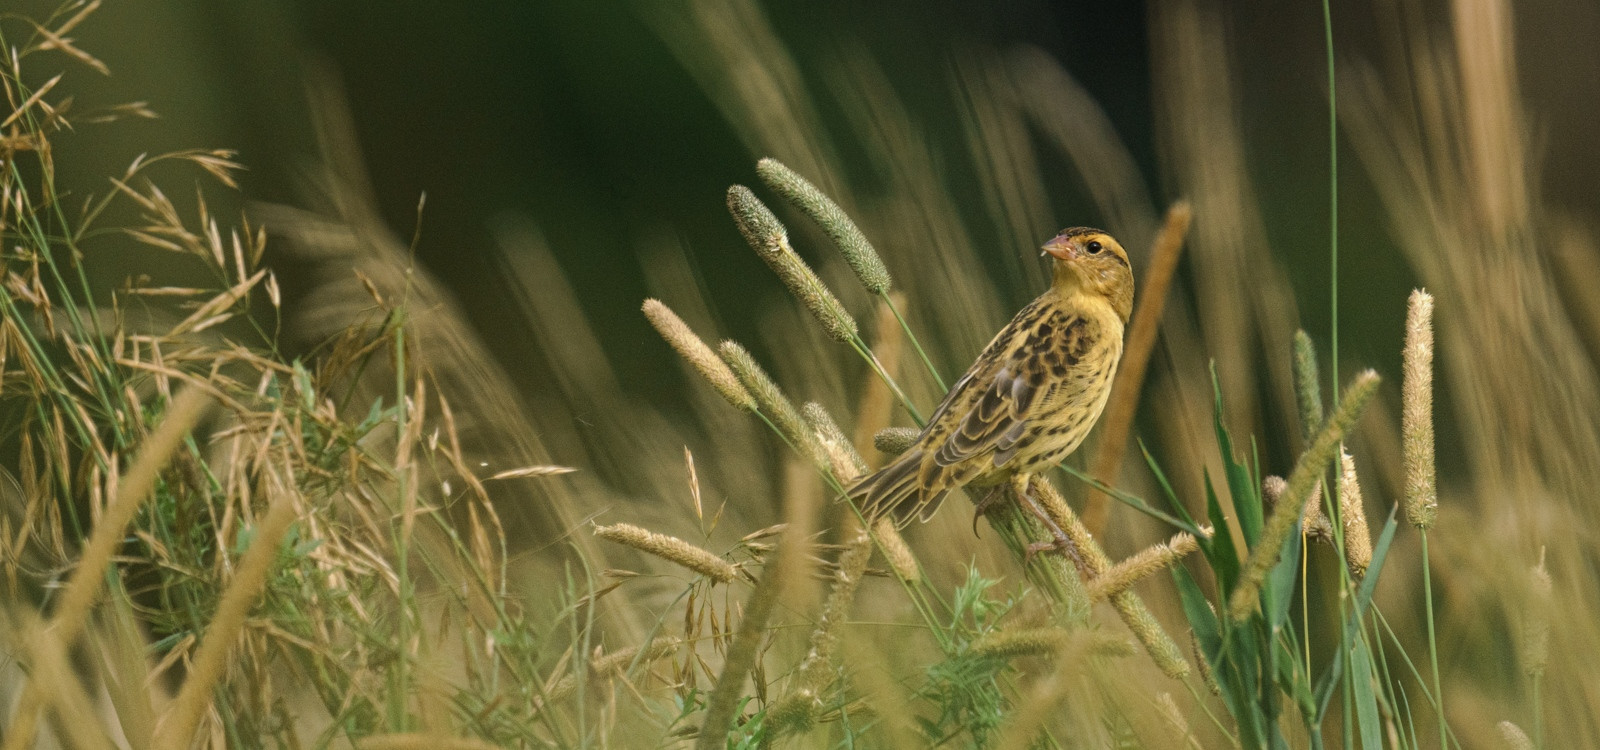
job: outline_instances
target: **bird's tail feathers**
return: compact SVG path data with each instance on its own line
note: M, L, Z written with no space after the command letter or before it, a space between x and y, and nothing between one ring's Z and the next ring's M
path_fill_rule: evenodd
M870 521L892 513L897 524L904 525L914 516L925 522L932 516L948 493L948 488L927 487L922 479L923 451L913 449L903 454L893 462L874 473L861 478L848 489L849 496L857 501L862 512Z

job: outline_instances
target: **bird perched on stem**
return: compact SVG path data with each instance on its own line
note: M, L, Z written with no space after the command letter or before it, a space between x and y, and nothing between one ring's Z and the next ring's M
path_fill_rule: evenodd
M996 487L1014 479L1024 489L1029 475L1056 465L1080 445L1104 409L1123 347L1123 331L1132 311L1134 279L1126 253L1115 239L1097 228L1069 227L1043 246L1043 253L1054 257L1051 287L1026 306L996 335L931 416L914 444L891 463L854 483L847 491L870 519L892 512L902 524L914 515L928 520L951 489Z

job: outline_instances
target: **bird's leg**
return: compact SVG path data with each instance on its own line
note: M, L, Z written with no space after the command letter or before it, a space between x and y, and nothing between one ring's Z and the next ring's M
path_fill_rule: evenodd
M974 513L972 524L974 536L978 536L978 520L986 514L1003 499L1003 491L1006 487L1002 484L991 488L975 504Z
M1030 510L1041 522L1054 538L1052 541L1030 543L1025 550L1025 564L1031 561L1033 555L1045 551L1058 551L1066 553L1073 561L1076 568L1082 571L1084 564L1076 545L1054 520L1037 502L1032 496L1030 489L1030 475L1019 474L1011 478L1012 491L1016 494L1019 503Z

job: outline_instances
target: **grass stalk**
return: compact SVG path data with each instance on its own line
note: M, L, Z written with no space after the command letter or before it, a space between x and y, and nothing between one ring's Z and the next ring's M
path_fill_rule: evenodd
M695 746L699 750L723 750L739 704L745 678L756 664L760 644L767 636L767 622L780 598L788 566L794 564L794 546L802 541L791 537L792 532L786 531L779 541L779 547L744 605L743 614L728 650L714 687L707 699L706 707Z
M1438 651L1433 602L1434 598L1431 583L1431 566L1429 559L1428 530L1419 530L1421 562L1429 658L1434 698L1434 707L1437 715L1439 736L1442 750L1448 750L1448 736L1446 718L1443 700L1442 684L1438 662Z
M915 334L909 326L895 302L888 295L884 295L883 299L892 313L930 375L941 392L947 391L948 387Z
M1429 532L1437 517L1437 485L1432 393L1434 342L1432 321L1433 297L1419 288L1413 291L1408 302L1403 360L1402 401L1402 456L1405 472L1405 490L1404 507L1407 521L1419 531L1426 627L1432 682L1441 748L1448 748L1448 730L1438 660L1438 649L1431 579L1431 559L1429 553Z
M1170 678L1182 680L1192 671L1180 648L1161 625L1138 595L1125 589L1108 595L1111 604L1144 647L1158 667ZM1029 486L1047 514L1070 538L1081 558L1085 574L1092 581L1105 575L1113 569L1113 563L1054 486L1043 477L1034 477Z
M1135 418L1149 361L1154 348L1169 289L1177 269L1192 216L1192 210L1186 201L1178 201L1168 209L1164 223L1154 242L1142 287L1143 291L1132 317L1122 358L1116 373L1110 401L1102 417L1099 449L1093 460L1091 475L1110 486L1115 484ZM1091 534L1099 535L1103 532L1110 510L1111 496L1101 492L1090 490L1083 515L1083 522Z
M1330 381L1332 385L1333 408L1338 409L1340 397L1338 390L1339 376L1339 325L1338 198L1338 125L1336 91L1334 42L1330 0L1322 0L1326 56L1328 99L1329 164L1330 278Z
M1284 544L1304 512L1304 507L1318 479L1336 455L1345 434L1355 423L1368 401L1375 392L1380 379L1376 373L1369 370L1358 375L1352 382L1326 422L1297 462L1289 477L1280 502L1274 507L1262 531L1258 544L1250 551L1229 601L1229 615L1242 622L1257 607L1260 588L1268 572L1277 561ZM1332 523L1335 533L1341 533L1339 523Z

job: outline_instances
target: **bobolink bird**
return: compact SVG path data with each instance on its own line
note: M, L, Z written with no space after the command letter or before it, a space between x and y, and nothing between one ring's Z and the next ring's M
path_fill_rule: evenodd
M1123 347L1124 329L1132 310L1134 279L1126 253L1115 239L1099 229L1077 227L1064 230L1041 248L1054 259L1052 286L1018 313L989 344L937 407L913 446L886 467L855 482L847 491L870 519L892 512L902 524L914 515L928 520L951 489L993 487L1010 480L1024 482L1029 475L1056 465L1080 445L1104 409Z

